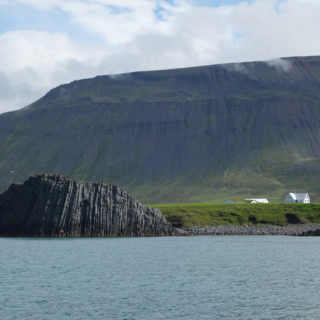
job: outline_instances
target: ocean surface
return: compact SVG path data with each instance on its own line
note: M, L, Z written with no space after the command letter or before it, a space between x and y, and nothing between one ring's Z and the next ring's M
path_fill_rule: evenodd
M153 320L188 319L320 319L320 237L244 236L208 236L201 237L123 238L85 239L48 239L0 238L0 320L93 319L140 319Z

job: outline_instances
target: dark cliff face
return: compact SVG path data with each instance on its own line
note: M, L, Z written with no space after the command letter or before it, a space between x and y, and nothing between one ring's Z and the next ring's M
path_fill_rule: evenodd
M69 179L59 175L41 175L30 178L22 184L14 184L4 193L0 195L0 235L5 236L73 237L86 236L149 236L170 235L173 229L163 216L159 210L144 206L115 185L110 185L102 182L98 183L81 182Z
M21 111L0 115L0 189L4 190L12 181L22 181L32 174L39 172L56 172L76 178L93 181L104 180L122 186L140 200L150 203L224 200L230 198L267 197L279 201L290 191L310 192L313 201L320 200L320 187L318 183L320 168L320 57L297 57L268 62L257 62L210 66L173 70L142 72L113 76L103 76L73 82L53 89L43 98Z

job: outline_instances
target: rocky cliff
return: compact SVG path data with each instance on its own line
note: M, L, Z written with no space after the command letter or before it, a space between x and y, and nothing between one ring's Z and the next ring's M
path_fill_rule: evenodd
M144 206L117 186L108 184L102 182L96 183L81 182L69 179L60 175L40 175L31 177L22 184L12 184L8 190L0 195L0 236L28 236L51 237L77 237L82 236L86 237L107 236L153 236L168 235L172 233L172 226L168 223L159 210Z

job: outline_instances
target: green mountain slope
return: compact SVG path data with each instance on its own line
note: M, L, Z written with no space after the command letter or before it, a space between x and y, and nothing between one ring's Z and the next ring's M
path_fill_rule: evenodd
M263 196L279 202L288 191L305 191L310 193L313 201L320 201L320 57L296 57L270 62L256 62L198 67L172 70L141 72L112 76L101 76L74 82L57 87L35 103L19 111L0 115L0 190L5 189L13 180L21 181L33 173L58 173L85 180L103 180L120 185L139 199L147 203L206 201L222 201L228 198L256 197Z

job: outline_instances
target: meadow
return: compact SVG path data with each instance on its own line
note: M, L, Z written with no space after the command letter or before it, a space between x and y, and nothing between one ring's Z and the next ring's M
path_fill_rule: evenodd
M290 224L297 224L320 223L320 203L305 204L281 203L259 204L244 203L230 204L208 203L183 203L179 204L155 204L150 206L159 208L168 221L175 227L207 226L218 225L277 225L282 226Z

